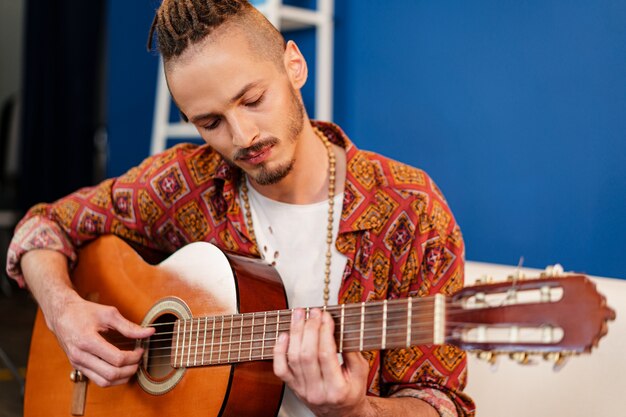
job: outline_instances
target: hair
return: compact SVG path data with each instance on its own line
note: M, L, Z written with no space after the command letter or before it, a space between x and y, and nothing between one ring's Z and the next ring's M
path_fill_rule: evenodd
M164 0L156 12L150 29L147 48L150 52L155 41L156 48L163 58L165 63L180 56L192 45L200 43L219 27L232 23L245 33L252 49L276 63L282 63L282 58L285 47L284 39L278 30L255 8L246 0Z

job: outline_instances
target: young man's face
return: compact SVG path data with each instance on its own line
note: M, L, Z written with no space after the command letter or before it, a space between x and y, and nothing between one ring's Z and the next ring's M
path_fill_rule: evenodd
M295 151L305 118L304 109L297 91L301 86L300 81L291 76L292 69L297 67L287 61L278 64L252 50L244 34L236 29L224 34L216 34L210 41L191 46L183 55L167 65L166 70L169 88L180 109L197 128L203 139L226 159L243 170L255 181L264 185L276 183L289 173L294 162ZM286 56L294 52L295 44L287 47ZM286 62L287 69L281 71Z

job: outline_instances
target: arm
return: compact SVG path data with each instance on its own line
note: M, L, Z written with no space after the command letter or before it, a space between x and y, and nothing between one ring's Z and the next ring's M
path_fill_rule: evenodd
M176 204L183 205L194 199L199 199L197 193L190 193L190 184L179 185L176 191L169 194L162 189L169 184L170 177L180 178L191 176L186 161L202 165L208 157L203 152L194 153L197 147L190 145L178 145L161 154L150 157L118 178L106 180L96 186L83 188L50 204L39 204L31 208L18 225L10 245L7 257L7 274L21 285L25 285L22 274L21 259L24 254L35 249L52 249L65 255L73 266L76 261L76 249L103 234L114 234L140 247L160 251L173 251L187 243L194 236L182 235L178 230L164 227L176 209ZM160 224L164 230L155 230Z
M144 338L150 336L155 330L151 328L144 328L125 319L115 308L89 302L80 297L72 288L68 270L68 260L63 254L50 250L32 250L22 257L21 265L26 283L37 300L46 320L46 324L55 335L68 357L73 367L81 372L99 386L115 385L125 383L136 372L143 350L138 348L131 351L121 350L108 343L100 333L112 330L116 331L129 338Z

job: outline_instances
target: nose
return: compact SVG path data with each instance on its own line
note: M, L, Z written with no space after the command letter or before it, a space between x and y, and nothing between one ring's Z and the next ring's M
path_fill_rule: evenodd
M259 136L259 130L257 125L253 119L238 112L231 115L230 119L231 132L233 145L243 148L249 147Z

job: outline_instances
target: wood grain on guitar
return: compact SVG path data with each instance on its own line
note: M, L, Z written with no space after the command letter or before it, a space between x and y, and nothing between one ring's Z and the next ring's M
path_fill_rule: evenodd
M291 315L280 279L273 268L257 260L224 254L208 243L196 243L186 246L159 265L149 265L120 239L108 235L95 241L81 251L73 282L80 295L97 296L100 303L115 306L129 319L158 329L148 341L129 341L129 348L142 342L146 349L137 377L126 385L107 388L92 386L87 391L84 416L130 415L139 416L183 415L188 416L270 416L278 413L284 384L273 375L271 361L277 335L288 330ZM485 356L506 352L521 363L528 362L528 355L535 353L560 361L564 354L589 352L607 331L607 322L616 317L591 281L581 274L469 286L450 297L436 296L334 306L326 308L335 321L337 347L340 352L398 348L414 345L450 343ZM68 376L73 370L39 312L33 333L26 385L25 416L71 416L72 384Z

